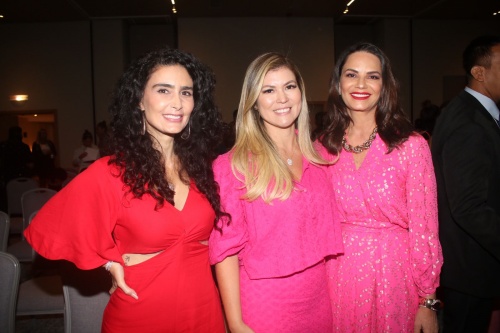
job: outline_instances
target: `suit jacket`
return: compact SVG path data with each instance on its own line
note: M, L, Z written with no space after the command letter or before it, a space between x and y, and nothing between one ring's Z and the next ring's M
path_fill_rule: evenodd
M444 259L441 275L441 285L461 292L480 297L500 297L500 129L495 121L478 100L464 90L449 103L438 118L433 134L431 147L435 169L438 191L439 230Z

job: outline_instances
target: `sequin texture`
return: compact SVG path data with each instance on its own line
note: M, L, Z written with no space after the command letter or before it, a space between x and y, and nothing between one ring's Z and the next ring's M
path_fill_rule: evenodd
M415 316L418 308L418 297L434 293L439 283L439 275L442 263L442 253L438 238L437 203L436 185L431 156L427 142L421 136L412 136L399 148L387 154L387 147L378 134L361 165L357 170L352 154L343 151L337 163L330 168L335 195L336 217L341 223L345 254L328 262L335 332L413 332Z

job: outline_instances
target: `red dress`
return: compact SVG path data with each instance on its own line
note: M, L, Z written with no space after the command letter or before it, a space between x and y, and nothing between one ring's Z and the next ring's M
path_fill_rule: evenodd
M136 199L127 194L123 183L117 175L117 169L107 164L109 157L104 157L94 163L65 187L42 208L25 232L26 238L38 253L49 259L64 259L74 262L80 269L92 269L104 265L109 259L123 264L122 253L152 253L163 251L158 255L140 264L124 267L126 283L138 293L138 301L126 295L118 288L112 295L104 313L102 331L107 332L148 332L205 332L216 333L225 331L219 296L213 280L208 259L208 247L199 242L207 240L212 229L215 215L207 199L192 184L184 207L180 211L166 201L162 208L155 210L156 201L146 194L142 199Z

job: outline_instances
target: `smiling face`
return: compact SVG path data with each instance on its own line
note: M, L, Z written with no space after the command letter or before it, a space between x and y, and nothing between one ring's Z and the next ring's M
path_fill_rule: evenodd
M194 107L193 86L193 81L185 68L180 65L169 65L157 68L151 75L146 85L140 107L144 112L147 131L158 140L164 140L165 136L171 137L181 132L187 124Z
M296 81L294 73L287 67L282 67L277 69L269 71L264 77L263 84L256 103L258 111L264 122L267 132L283 129L293 128L295 121L300 114L302 101L301 92Z
M350 113L355 112L371 112L375 113L382 89L383 84L382 79L382 70L380 60L374 55L367 52L360 51L351 54L347 59L342 69L340 81L340 94Z

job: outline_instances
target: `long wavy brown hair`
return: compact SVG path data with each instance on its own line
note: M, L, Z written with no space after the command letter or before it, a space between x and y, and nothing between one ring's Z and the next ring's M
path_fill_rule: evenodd
M398 95L398 85L392 71L389 60L380 48L370 43L362 42L353 45L346 49L340 56L333 71L330 83L329 94L327 104L326 126L325 130L322 134L320 140L330 153L337 155L342 150L341 143L345 131L353 121L349 115L347 107L339 93L340 81L343 68L349 56L356 52L367 52L377 57L381 63L382 73L382 89L375 114L375 118L379 136L385 143L388 147L388 154L407 140L414 132L413 126L401 106Z
M187 174L209 201L216 214L216 220L226 214L221 211L217 184L214 179L212 163L216 156L215 148L220 141L220 133L222 133L222 118L214 102L215 77L210 69L190 54L176 49L162 48L146 54L130 65L117 84L109 110L112 118L110 125L112 132L111 148L113 153L109 163L117 166L121 172L120 176L132 195L138 199L146 194L151 195L157 202L156 209L163 205L165 200L173 204L173 190L169 188L163 156L155 147L153 137L143 130L143 117L139 105L142 99L146 84L153 72L161 66L180 65L186 69L193 81L195 105L189 120L190 125L174 138L174 152L177 156L181 165L180 175Z

